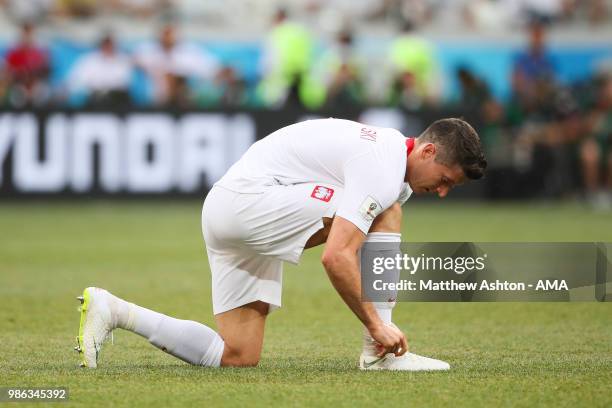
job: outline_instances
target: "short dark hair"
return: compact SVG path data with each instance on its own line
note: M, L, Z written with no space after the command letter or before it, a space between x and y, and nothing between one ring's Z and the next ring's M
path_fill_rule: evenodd
M458 118L448 118L435 121L417 138L421 141L434 143L438 149L436 157L436 161L442 164L449 166L459 165L467 178L474 180L480 179L484 176L484 172L487 166L487 162L484 156L478 134L470 124L463 120Z

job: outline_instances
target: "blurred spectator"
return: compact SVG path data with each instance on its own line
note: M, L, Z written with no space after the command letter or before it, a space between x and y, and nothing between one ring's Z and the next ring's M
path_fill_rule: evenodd
M39 106L43 105L49 102L50 98L50 90L47 81L50 68L48 52L35 44L34 33L34 27L29 23L24 23L21 28L20 37L17 44L8 51L5 58L5 67L8 80L9 94L9 104L14 107Z
M584 133L585 121L574 97L568 89L561 88L555 93L554 107L555 117L549 123L547 127L544 142L548 148L551 161L548 169L544 192L554 197L561 197L574 191L580 180L576 176L579 172L576 156L576 145Z
M515 155L525 176L526 185L530 186L530 195L535 194L549 198L567 195L574 189L578 181L574 175L578 173L575 157L575 146L584 129L584 122L574 93L560 85L556 79L555 64L546 49L545 25L537 18L528 25L529 44L526 50L519 53L515 59L512 77L513 97L509 106L511 120L515 127L516 141Z
M485 188L487 196L493 199L514 198L524 196L526 186L531 180L524 181L519 168L515 155L515 148L514 129L508 125L504 106L492 99L488 99L482 106L480 113L480 126L478 130L489 165L487 169L487 176L485 182Z
M609 16L612 3L608 0L566 0L568 4L568 10L574 14L581 14L585 15L591 23L599 24L604 23Z
M252 104L250 96L249 88L246 82L237 72L232 66L223 66L220 70L214 82L200 88L197 97L199 106L204 107L220 107L231 108L244 107Z
M57 7L57 11L60 16L71 18L87 18L94 17L99 10L99 4L97 4L96 0L56 0Z
M348 29L344 29L337 34L335 43L320 58L315 65L315 77L325 88L327 106L333 109L359 106L364 104L363 67L363 63L359 58L354 48L354 41L352 32Z
M573 109L565 112L559 111L556 116L546 120L527 120L518 124L514 131L516 136L515 151L515 160L519 169L524 173L525 187L528 191L528 195L549 198L559 198L572 193L576 186L578 170L575 160L575 143L582 132L584 123L579 111Z
M610 208L612 204L612 72L599 78L595 82L599 93L593 108L587 116L586 136L581 145L580 154L584 184L588 199L596 208ZM603 182L605 186L605 190L601 188Z
M39 23L46 19L53 10L56 0L0 0L0 8L2 8L13 21L21 22L26 21Z
M9 105L9 84L8 75L5 69L2 61L0 61L0 109Z
M393 82L390 99L391 104L398 105L411 109L415 109L425 106L437 105L439 97L439 90L438 63L436 59L433 46L426 40L416 35L413 31L413 25L407 21L404 25L402 34L391 45L389 56L391 65Z
M105 35L99 43L98 49L83 56L77 61L67 78L68 87L73 92L86 94L88 101L88 105L110 107L125 106L129 101L128 91L132 73L132 66L130 58L116 49L115 41L111 35Z
M609 16L610 10L610 2L606 2L606 0L588 0L581 2L583 5L587 4L589 8L589 17L591 22L598 23L604 23Z
M135 59L137 66L145 71L151 81L153 98L154 103L158 105L167 105L177 98L176 92L189 84L197 85L197 81L213 81L219 73L221 67L219 62L212 56L197 46L186 43L178 43L176 36L176 28L171 25L166 25L161 31L157 43L144 45L136 52ZM180 98L182 104L187 103L183 94Z
M229 66L224 66L217 77L217 83L221 96L219 100L220 101L219 105L223 107L236 107L243 106L248 103L248 91L246 82L238 73L235 69Z
M268 34L261 62L262 81L259 87L259 93L265 105L277 107L285 105L316 107L321 104L324 98L321 88L312 83L309 73L312 63L314 42L310 33L300 25L289 20L287 11L279 8L274 15L272 31Z
M374 20L379 19L390 20L398 24L402 25L407 22L416 26L420 26L432 20L435 3L439 1L429 0L381 0L375 2L376 8L370 13L369 18Z
M527 49L518 53L515 57L512 78L513 97L520 110L528 114L543 114L550 111L550 106L556 86L555 79L555 66L546 49L545 26L539 22L535 21L528 26L529 44Z
M185 109L194 107L196 97L193 89L188 84L188 79L184 76L171 73L166 73L165 85L166 87L166 95L163 104L166 108L177 109Z
M508 198L508 191L514 191L513 181L516 177L514 173L512 157L513 141L506 119L504 107L494 99L486 82L465 66L460 66L456 71L456 75L459 82L461 92L457 108L466 114L474 117L479 125L479 132L484 150L490 164L487 170L486 193L489 198Z
M481 111L485 103L491 99L491 95L488 86L484 81L477 77L466 66L462 66L457 69L456 74L461 88L460 105L463 109L479 112Z
M118 14L125 15L132 17L143 19L149 19L155 17L160 17L170 15L172 10L173 0L111 0L108 6L114 10Z
M507 6L503 1L493 0L468 0L464 5L463 12L465 21L469 27L479 30L485 30L490 31L494 30L507 29L511 24L511 16Z
M552 23L562 18L564 13L566 0L499 0L504 8L513 16L514 20L520 23L537 20L543 23Z

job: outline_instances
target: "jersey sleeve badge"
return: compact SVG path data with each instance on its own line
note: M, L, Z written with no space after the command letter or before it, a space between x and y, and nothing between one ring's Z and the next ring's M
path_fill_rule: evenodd
M359 212L363 219L368 222L372 222L380 213L382 213L383 209L381 205L377 200L370 196L367 196L365 200L362 203L359 209Z

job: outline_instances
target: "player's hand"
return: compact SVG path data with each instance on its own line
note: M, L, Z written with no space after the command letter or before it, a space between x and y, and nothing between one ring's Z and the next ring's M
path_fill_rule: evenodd
M388 353L392 353L399 357L408 351L408 346L406 337L402 331L392 324L382 324L369 331L372 337L379 345L379 351L378 356L381 357Z

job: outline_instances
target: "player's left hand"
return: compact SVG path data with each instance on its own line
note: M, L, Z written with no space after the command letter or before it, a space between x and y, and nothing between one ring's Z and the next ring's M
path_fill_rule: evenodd
M383 356L388 353L392 353L399 357L408 351L408 345L406 337L404 333L392 323L379 326L377 329L370 332L374 340L378 343L377 350L379 351L378 356Z

